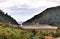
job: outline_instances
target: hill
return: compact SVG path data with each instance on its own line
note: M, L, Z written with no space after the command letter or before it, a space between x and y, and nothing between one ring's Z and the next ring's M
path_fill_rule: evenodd
M60 26L60 6L56 6L56 7L47 8L47 9L37 15L36 15L30 19L23 23L23 25L27 25L34 24L46 24L53 25Z
M0 11L0 22L2 22L3 24L3 22L7 23L14 24L18 25L17 21L6 13L6 15L1 9Z

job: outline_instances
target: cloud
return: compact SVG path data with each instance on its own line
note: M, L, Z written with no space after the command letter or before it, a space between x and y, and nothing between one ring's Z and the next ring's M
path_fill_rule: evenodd
M0 3L7 1L8 0L0 0Z
M10 15L18 21L25 21L31 18L35 15L39 13L45 9L46 7L45 6L36 8L29 8L29 6L25 5L21 5L21 7L17 7L17 6L7 8L8 10L8 14ZM41 10L41 8L42 8L42 9ZM6 9L6 11L7 11L7 10Z
M5 12L6 12L10 15L15 19L18 21L25 21L29 19L33 16L39 13L48 7L52 7L55 6L60 5L60 0L0 0L0 9L1 9Z
M1 1L0 5L0 7L5 8L15 6L21 7L19 6L23 5L27 5L31 7L29 8L34 8L42 6L53 6L60 5L60 0L5 0L7 1L1 0L0 1ZM5 2L1 2L3 1L4 1Z

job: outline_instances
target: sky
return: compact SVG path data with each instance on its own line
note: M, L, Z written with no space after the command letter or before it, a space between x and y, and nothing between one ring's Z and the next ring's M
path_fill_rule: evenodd
M4 11L5 13L9 13L7 14L9 15L15 19L16 19L16 21L20 22L21 21L25 21L31 18L35 15L40 13L44 10L51 7L59 6L60 4L60 0L0 0L0 9Z

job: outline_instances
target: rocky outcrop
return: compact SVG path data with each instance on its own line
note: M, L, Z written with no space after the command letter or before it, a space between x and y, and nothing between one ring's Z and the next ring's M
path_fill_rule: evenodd
M23 23L23 25L36 24L44 24L55 25L60 26L60 6L56 6L58 7L54 7L48 8L42 12L40 14L36 15L30 19Z
M2 22L13 24L19 25L18 24L15 19L14 19L6 13L5 15L4 13L1 9L0 11L0 22L4 23Z

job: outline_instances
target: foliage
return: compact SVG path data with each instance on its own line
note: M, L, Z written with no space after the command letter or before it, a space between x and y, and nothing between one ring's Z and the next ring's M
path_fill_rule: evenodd
M18 29L7 27L5 27L1 25L0 28L0 39L32 39L32 37L36 36L37 39L44 39L45 36L51 36L55 38L60 36L60 32L58 32L59 30L60 31L59 29L58 31L56 29L56 32L50 32L46 30L45 32L45 30L43 31L44 30L38 31L39 30L29 29L26 30L22 29L24 30ZM5 25L5 24L4 23L4 25Z
M34 35L32 31L34 30L23 30L11 28L5 27L0 26L0 39L31 39L32 35L33 37Z
M60 33L56 31L57 32L52 32L46 31L42 32L44 31L40 31L36 33L36 35L37 39L44 39L45 36L51 36L55 38L60 36ZM60 31L60 30L59 29L59 31Z

